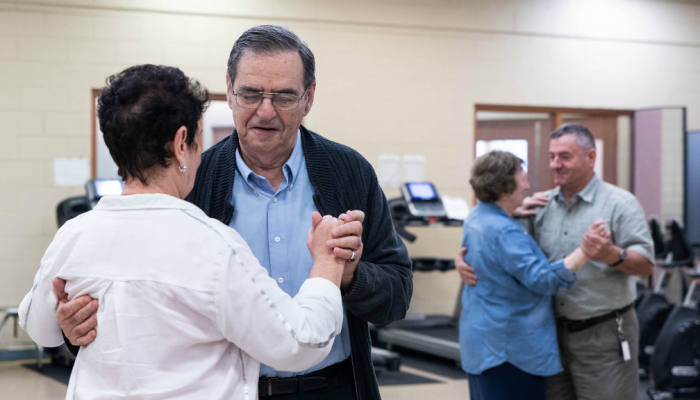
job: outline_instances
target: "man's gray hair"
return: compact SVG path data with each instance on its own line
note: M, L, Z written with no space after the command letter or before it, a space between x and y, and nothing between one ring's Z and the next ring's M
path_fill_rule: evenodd
M315 59L313 54L306 43L295 34L294 32L287 28L275 25L261 25L249 29L242 34L234 44L229 57L227 67L227 73L231 83L231 88L233 92L233 85L237 72L237 66L240 59L246 52L250 52L260 54L274 54L289 51L297 51L301 58L304 70L304 89L308 89L315 81Z
M579 124L565 123L556 129L550 136L550 140L555 139L568 134L574 134L576 137L576 143L586 149L595 149L595 140L593 136L589 130L585 127Z

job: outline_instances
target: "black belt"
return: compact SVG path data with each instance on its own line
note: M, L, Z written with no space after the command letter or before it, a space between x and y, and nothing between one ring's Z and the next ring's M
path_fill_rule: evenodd
M305 392L322 393L337 389L352 384L353 380L352 365L350 358L341 362L327 367L321 370L312 372L307 374L289 378L276 378L260 377L258 387L259 397L268 397L277 395L304 394Z
M589 328L617 317L631 309L635 303L633 303L626 306L603 315L583 320L572 320L562 317L557 318L566 331L572 333L582 331Z

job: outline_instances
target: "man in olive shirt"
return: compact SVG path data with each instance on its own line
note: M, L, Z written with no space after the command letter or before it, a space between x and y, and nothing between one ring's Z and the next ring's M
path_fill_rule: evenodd
M596 178L594 171L596 154L594 139L589 130L581 125L565 124L552 133L550 143L550 167L554 175L555 189L539 193L527 199L518 214L531 217L522 221L550 261L561 259L580 246L591 260L578 271L577 281L570 290L562 289L554 301L561 360L565 371L546 379L548 400L636 400L638 395L638 366L637 359L639 331L636 315L633 307L634 297L628 280L631 275L649 276L653 266L653 243L641 205L631 193ZM585 235L588 228L597 219L603 219L612 233L609 239ZM477 284L471 268L463 261L464 249L456 261L456 266L466 284Z

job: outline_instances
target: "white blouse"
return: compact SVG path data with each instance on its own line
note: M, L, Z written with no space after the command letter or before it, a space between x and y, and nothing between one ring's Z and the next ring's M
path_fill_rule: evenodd
M238 233L216 220L209 218L196 206L165 194L103 197L94 210L70 221L59 230L44 256L32 288L20 305L20 324L37 344L48 347L59 346L64 342L55 312L57 301L51 282L55 276L65 279L69 300L86 293L99 301L97 335L93 343L80 349L70 380L66 399L256 399L260 362L284 371L301 371L319 363L328 355L335 336L341 332L343 313L340 290L328 280L320 278L308 279L293 299L282 291L259 263Z

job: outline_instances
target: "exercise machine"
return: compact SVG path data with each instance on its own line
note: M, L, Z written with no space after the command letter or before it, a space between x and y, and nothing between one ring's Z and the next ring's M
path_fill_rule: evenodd
M657 278L653 291L645 293L642 297L637 308L640 335L639 342L639 352L638 359L641 377L646 377L651 357L655 350L655 346L660 333L674 306L665 296L665 291L674 273L685 267L692 267L693 259L683 237L682 231L677 222L671 221L668 227L670 234L670 239L664 246L664 251L660 252L656 249L656 255L665 255L665 261L655 263L662 270ZM650 223L653 238L655 230L659 235L658 224Z
M696 399L700 398L700 281L700 265L689 272L690 285L682 304L674 306L658 336L649 364L649 374L654 386L648 392L651 398L655 400L668 399Z
M460 289L453 315L412 315L383 327L376 327L376 339L390 349L397 346L449 359L459 363L460 357L458 330L459 319L461 312L461 297L462 287ZM406 230L406 227L429 226L448 226L461 227L464 221L449 218L441 199L433 184L425 182L405 183L401 188L402 198L388 200L394 225L398 234L410 243L416 241L416 236ZM454 260L438 258L411 258L414 271L445 271L454 269Z
M681 306L675 306L668 317L658 337L654 352L651 357L649 371L654 387L648 391L653 400L665 399L700 398L700 314L698 310L700 299L700 289L697 284L700 280L700 271L696 270L691 272L692 284Z
M67 221L93 209L102 197L110 195L120 195L123 188L123 184L120 180L106 179L91 179L85 185L86 193L85 195L68 198L60 202L57 206L56 214L58 227L62 227Z

